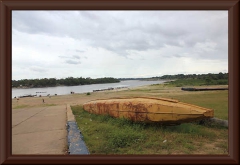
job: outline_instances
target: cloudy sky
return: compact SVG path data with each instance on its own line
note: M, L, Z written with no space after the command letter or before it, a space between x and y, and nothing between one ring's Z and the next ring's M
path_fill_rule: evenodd
M12 12L12 80L43 78L47 78L86 77L96 78L105 77L124 78L135 77L149 77L160 76L168 74L194 74L228 72L228 11L124 11L16 11Z

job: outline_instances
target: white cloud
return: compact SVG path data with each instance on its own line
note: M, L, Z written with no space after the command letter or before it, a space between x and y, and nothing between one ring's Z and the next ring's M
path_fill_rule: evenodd
M216 51L216 49L217 43L211 42L212 41L208 41L204 42L200 42L196 43L194 47L196 50L196 52L202 53L203 52L207 52Z

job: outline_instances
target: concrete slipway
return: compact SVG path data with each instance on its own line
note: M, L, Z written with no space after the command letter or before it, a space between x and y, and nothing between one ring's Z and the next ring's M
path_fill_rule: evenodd
M12 111L12 155L21 154L37 154L35 155L44 154L58 154L62 155L67 153L72 154L89 154L89 153L78 128L73 114L69 105L62 105L58 106L52 106L32 108L14 109Z

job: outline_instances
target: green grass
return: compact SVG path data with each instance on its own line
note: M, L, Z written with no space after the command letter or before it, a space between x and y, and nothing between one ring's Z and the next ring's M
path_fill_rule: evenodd
M199 106L212 109L214 110L214 117L225 120L228 120L228 90L212 91L182 91L180 87L171 87L170 88L168 84L155 84L157 85L152 85L148 87L144 88L131 90L130 92L134 93L135 96L144 96L149 97L147 96L154 97L162 97L179 100L179 101Z
M200 79L177 79L179 80L170 81L166 83L168 86L172 87L176 87L191 86L198 86L205 85L205 81Z
M11 108L15 109L19 109L28 107L28 105L23 105L25 104L21 105L18 105L14 107Z
M185 94L181 95L176 95L172 97L177 100L191 104L196 105L207 108L213 109L214 111L214 117L226 120L228 120L228 91L215 91L213 92L209 91L205 92L201 92L197 91L192 93L190 91L188 95Z
M115 118L105 115L99 115L91 114L83 110L82 105L71 106L73 113L74 114L79 127L84 137L84 140L91 154L191 154L204 153L221 154L226 153L228 147L227 143L228 139L228 130L223 128L212 127L207 127L193 123L186 123L175 126L165 126L154 123L149 124L137 122L133 122L123 118ZM212 145L208 148L209 144L216 144L218 150L212 149ZM222 143L215 143L220 139Z
M19 109L23 108L30 107L29 105L16 105L18 106L14 106L13 109ZM51 106L55 106L58 104L48 104L44 103L44 104L39 105L43 107Z
M46 103L42 104L42 106L56 106L56 104L44 104Z
M194 79L188 78L190 79L179 79L172 81L167 82L169 83L165 83L169 85L168 86L176 87L193 86L212 85L226 85L228 84L228 80L226 79L220 79L216 80L212 79L204 80L206 79Z

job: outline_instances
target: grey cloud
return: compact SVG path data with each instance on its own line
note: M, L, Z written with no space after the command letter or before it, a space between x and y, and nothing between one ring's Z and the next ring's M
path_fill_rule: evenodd
M167 55L169 56L163 55L163 57L168 58L174 58L172 57L176 58L180 58L185 57L185 56L177 54L173 54L175 55Z
M79 15L80 15L89 19L96 20L100 19L100 17L98 15L88 11L83 12L79 11L78 10Z
M57 56L64 59L68 59L64 61L66 62L64 63L71 64L75 64L73 65L80 64L82 63L79 61L81 57L77 55L73 55L71 56Z
M55 32L57 28L56 20L55 22L51 17L50 13L47 13L43 11L37 11L39 12L31 11L27 11L29 12L23 11L19 11L17 12L13 12L12 15L13 18L12 25L13 28L23 32L29 33L31 34L44 33L53 35Z
M43 68L39 67L32 66L31 68L30 66L30 70L37 72L46 72L47 70Z
M71 52L72 51L82 53L86 52L85 51L77 49L66 49L67 52Z
M185 56L177 54L172 56L175 56L173 57L180 58L185 57Z
M78 50L77 49L74 51L82 53L86 51Z
M45 11L13 11L13 27L14 29L28 33L43 33L47 35L52 35L62 37L66 36L85 42L90 46L103 48L122 56L128 56L128 52L132 50L137 51L143 51L151 49L157 50L162 48L166 45L181 47L185 49L192 49L197 42L205 42L207 39L216 42L221 43L215 48L218 49L221 57L225 56L225 53L220 52L227 52L226 42L221 40L227 40L227 35L228 30L227 21L227 11L223 14L217 11L79 11L75 12ZM198 56L203 56L207 58L217 58L213 53L199 53ZM181 45L179 41L184 41L185 45ZM84 51L78 50L75 51L81 53Z
M76 59L80 59L80 56L76 55L73 55L72 58Z
M67 56L59 56L57 57L64 58L70 58Z
M64 61L68 64L76 64L74 65L78 64L82 64L81 63L80 61L69 60Z
M81 57L77 55L73 55L69 56L57 56L61 58L74 59L80 59Z

